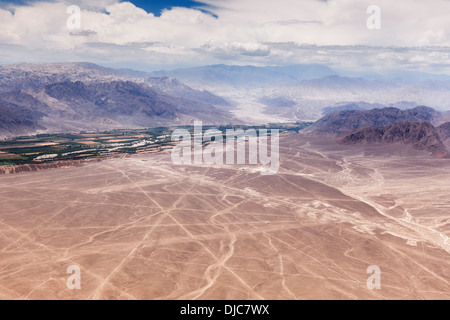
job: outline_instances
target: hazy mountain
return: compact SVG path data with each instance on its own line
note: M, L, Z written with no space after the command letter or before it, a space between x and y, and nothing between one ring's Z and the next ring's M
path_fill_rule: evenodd
M14 91L0 93L0 100L1 100L17 107L19 106L42 114L50 110L48 105L40 101L34 97L30 94L23 90L18 90Z
M359 102L341 102L337 103L333 106L326 107L321 110L324 116L338 111L353 110L369 110L378 108L380 109L390 107L396 108L404 110L415 108L417 104L413 102L401 101L395 103L385 104L387 105L376 103L369 103L361 101Z
M84 83L99 82L124 81L131 81L137 83L144 83L154 88L175 96L220 105L228 105L227 101L220 97L216 96L209 92L195 90L189 87L177 80L166 77L152 77L151 73L126 69L114 69L102 67L95 64L82 62L78 63L58 63L38 64L22 63L10 65L0 65L0 92L35 89L51 84L69 81L75 82L80 81Z
M94 82L86 84L80 81L74 82L66 81L45 86L41 88L26 91L18 91L0 94L0 99L4 98L0 112L2 121L1 128L1 136L9 136L42 132L70 132L84 130L104 130L116 128L136 128L185 124L191 123L195 120L200 120L210 124L237 122L227 111L222 111L209 104L189 99L172 96L143 84L139 84L129 81Z
M336 106L330 107L326 107L322 109L323 114L326 115L334 113L339 111L354 110L367 110L379 108L381 108L386 107L380 104L374 104L363 102L355 102L351 103L348 103Z
M343 77L336 75L332 75L326 77L315 79L300 81L286 85L280 86L274 86L267 91L268 95L289 97L295 101L302 100L311 100L351 101L362 101L372 103L366 99L371 97L373 93L390 89L399 85L394 81L369 80L362 78L353 78Z
M383 128L367 127L351 132L343 137L342 142L344 144L358 144L362 143L371 144L390 144L400 142L404 144L409 145L418 150L425 150L431 153L434 157L441 158L448 158L450 155L443 143L439 134L439 129L437 129L429 122L408 122L402 121Z
M0 100L0 135L5 137L15 135L19 135L23 134L32 133L40 129L44 128L38 124L38 120L43 116L43 114L17 105L12 104L8 102Z
M209 124L222 123L240 123L238 119L222 108L231 106L228 101L207 91L193 89L177 80L166 77L151 77L148 73L123 69L115 70L88 63L55 63L53 64L20 64L0 66L0 99L2 106L0 113L1 124L0 136L11 136L36 132L75 131L94 129L105 130L116 128L131 128L187 124L199 119Z
M198 101L173 96L154 89L144 84L139 84L129 81L96 82L88 84L77 82L65 82L49 85L33 92L36 98L53 107L49 115L72 120L88 120L97 123L110 123L125 127L145 127L157 125L167 125L189 123L196 119L211 123L221 123L229 121L232 117L225 111L221 111L209 104ZM56 105L52 102L56 100Z
M324 78L302 81L285 85L277 85L265 88L260 93L266 101L288 100L293 102L290 110L282 110L283 114L294 116L304 115L309 119L318 119L322 116L338 110L362 110L376 107L380 108L387 107L393 107L401 109L407 109L419 105L425 105L443 111L450 110L450 81L427 80L420 82L409 82L399 79L382 78L370 80L362 78L352 78L333 75ZM277 110L269 105L266 111L267 114L272 115L276 114Z
M270 107L279 108L281 108L292 107L296 105L296 102L292 101L282 97L275 98L271 99L271 98L264 97L260 99L259 102L264 104Z
M177 110L177 105L151 88L146 88L141 85L131 82L116 81L86 84L80 81L74 82L67 81L46 86L42 89L35 92L46 94L48 98L52 98L65 105L65 108L53 108L52 110L58 116L71 118L77 120L93 116L113 118L124 116L130 116L138 114L142 117L146 116L170 119L174 117ZM45 99L42 94L41 99L51 106L50 99Z
M106 68L90 63L53 63L41 64L19 63L11 65L0 65L0 90L2 92L37 88L54 83L69 81L81 81L86 82L101 81L126 80L132 78L112 69Z
M448 122L441 125L437 128L441 139L446 147L450 150L450 122Z
M188 86L182 83L178 80L174 78L164 77L149 77L145 83L149 85L153 88L174 96L200 101L214 105L221 106L230 106L230 103L224 99L209 92L205 90L195 90Z
M450 138L450 122L448 122L443 124L438 127L439 133L444 139L446 139Z
M218 65L149 73L135 70L106 68L90 63L54 63L50 64L17 64L0 66L0 99L25 110L42 112L38 125L51 130L84 130L90 127L101 129L149 125L184 124L196 119L208 122L258 123L294 121L316 121L324 115L331 116L334 112L347 110L364 111L369 109L391 107L404 110L422 104L443 110L450 109L450 82L446 82L444 77L434 79L428 78L421 82L379 77L369 79L338 76L331 68L320 65L270 66L266 67ZM343 119L335 119L337 123L329 125L324 131L336 135L335 130L354 130L365 125L370 125L376 120L362 119L357 128L351 123L339 123ZM417 121L414 116L384 115L385 121L380 121L380 125L391 125L392 117L402 121ZM433 120L435 124L450 121L450 114L441 113Z
M310 132L319 135L338 135L360 129L366 127L383 128L398 122L406 121L413 122L419 121L417 122L428 121L436 124L442 114L431 108L422 106L407 110L402 110L395 108L389 108L366 110L351 110L339 111L325 116L319 120L307 130Z
M336 74L333 70L325 66L319 65L304 65L282 66L283 67L273 66L261 67L247 66L211 65L213 66L207 66L154 72L153 74L157 76L167 76L176 78L190 86L197 89L217 90L221 91L225 88L233 88L244 89L260 88L277 85L282 85L302 80L314 79Z

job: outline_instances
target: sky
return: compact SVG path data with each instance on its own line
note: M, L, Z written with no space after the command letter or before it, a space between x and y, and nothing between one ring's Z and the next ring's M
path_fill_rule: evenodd
M192 8L206 11L207 7L200 2L187 0L162 0L155 1L135 0L129 2L133 3L137 7L144 9L147 12L152 13L156 16L160 16L162 11L165 9L169 10L174 7L179 7Z
M61 62L86 61L112 67L124 67L150 71L155 70L213 64L256 65L324 64L337 69L381 72L388 70L408 70L450 74L450 0L261 0L209 0L187 1L183 0L153 1L88 0L0 1L0 63L33 62ZM79 26L75 24L74 12L66 10L71 4L80 7ZM368 7L376 3L379 9L379 16Z

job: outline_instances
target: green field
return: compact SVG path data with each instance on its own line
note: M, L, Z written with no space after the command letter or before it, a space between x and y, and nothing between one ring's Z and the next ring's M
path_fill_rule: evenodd
M55 161L76 160L111 156L123 153L130 154L152 152L157 152L162 147L175 145L171 140L171 133L178 128L183 128L193 132L193 126L182 126L178 127L163 127L133 130L118 130L98 132L88 132L56 134L41 134L33 136L18 137L0 142L0 166L45 163ZM203 126L203 131L211 129L217 129L225 133L227 129L278 129L282 132L297 132L313 124L305 122L282 124L270 124L263 126L239 126L235 125L221 126Z

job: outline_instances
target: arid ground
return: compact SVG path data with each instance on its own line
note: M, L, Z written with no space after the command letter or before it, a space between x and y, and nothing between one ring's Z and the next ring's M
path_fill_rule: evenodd
M141 155L86 164L79 167L53 169L0 176L0 299L450 299L450 159L433 159L428 154L394 145L390 147L342 146L330 141L291 134L282 137L280 146L281 166L278 175L262 176L256 166L173 166L169 153ZM69 290L66 285L67 268L72 265L81 267L81 290ZM367 267L377 265L381 271L381 290L369 290L366 284L368 278Z

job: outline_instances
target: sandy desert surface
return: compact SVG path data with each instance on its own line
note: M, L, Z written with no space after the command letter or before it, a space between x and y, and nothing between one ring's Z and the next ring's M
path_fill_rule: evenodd
M142 155L87 164L80 167L53 169L0 176L0 299L450 299L450 161L434 159L423 153L406 151L394 145L391 150L374 147L341 146L330 142L293 134L282 137L280 146L281 168L276 176L261 176L256 166L173 166L169 153ZM67 269L71 264L81 267L81 290L69 290L66 285ZM381 272L381 290L369 290L366 285L368 266L379 265Z

